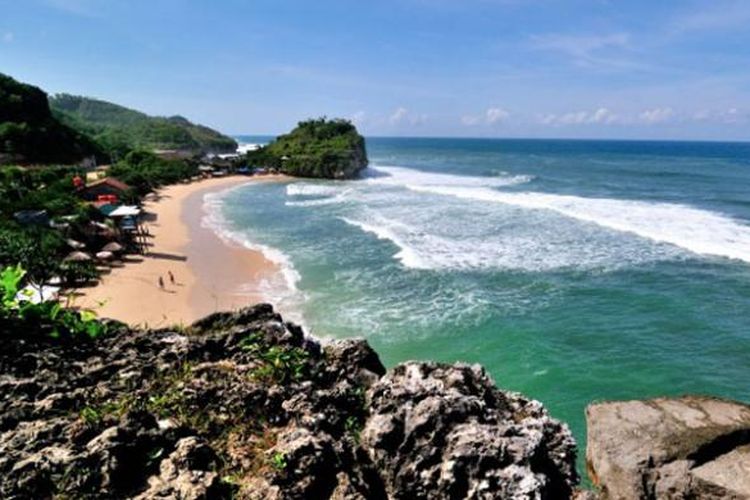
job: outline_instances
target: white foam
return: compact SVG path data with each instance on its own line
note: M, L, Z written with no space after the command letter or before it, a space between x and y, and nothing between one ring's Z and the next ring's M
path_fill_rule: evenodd
M617 231L633 234L657 242L671 244L697 254L726 257L750 262L750 226L722 214L678 204L599 198L587 198L575 196L529 192L517 193L503 192L491 189L444 186L409 186L412 190L478 201L508 204L526 209L549 210L568 217Z
M336 186L327 184L313 183L298 182L296 183L291 183L286 186L286 194L289 196L334 196L342 190Z
M492 187L496 188L513 186L527 183L533 181L535 177L530 175L512 175L504 173L498 176L485 176L481 177L427 172L400 167L388 166L373 166L371 167L376 176L368 178L367 182L375 184L397 185L407 187L444 186L485 187Z
M247 152L254 151L258 149L262 146L262 144L254 143L239 143L237 148L236 151L237 154L246 154Z
M357 227L364 231L375 235L378 239L391 241L400 249L393 257L400 261L405 267L417 269L429 269L431 266L424 262L415 250L411 247L391 229L395 225L400 225L392 221L388 226L382 218L377 225L355 220L345 217L339 217L339 219L350 225Z
M286 201L284 206L299 207L309 207L329 205L341 203L346 201L347 197L345 193L342 193L336 196L327 198L316 199L300 201Z
M224 217L222 211L225 196L236 187L223 191L204 195L203 209L205 214L201 221L201 226L211 230L226 242L240 245L248 249L261 252L265 258L274 263L281 270L282 284L276 280L264 281L259 284L263 296L274 303L288 306L288 312L293 320L302 323L299 305L305 300L297 286L301 278L292 261L285 253L278 249L252 241L242 232L232 230L228 222Z

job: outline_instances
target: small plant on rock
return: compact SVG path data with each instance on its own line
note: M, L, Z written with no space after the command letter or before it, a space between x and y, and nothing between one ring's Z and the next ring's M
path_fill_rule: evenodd
M280 471L286 470L288 464L286 454L282 452L275 452L270 459L271 464L275 470Z

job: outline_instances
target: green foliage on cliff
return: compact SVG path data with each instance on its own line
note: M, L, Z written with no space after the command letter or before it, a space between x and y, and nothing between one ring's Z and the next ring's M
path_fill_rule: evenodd
M0 164L16 163L23 164L37 164L52 163L69 164L76 163L86 157L94 155L101 156L103 152L95 142L85 134L60 122L51 113L46 94L37 87L21 83L6 75L0 73Z
M143 149L147 150L162 149L169 149L211 152L235 152L237 145L233 139L207 127L194 124L182 116L166 117L152 117L141 112L101 100L65 94L59 94L50 98L50 104L54 112L63 122L76 129L90 134L104 147L116 156L120 157L132 150Z
M350 178L367 165L367 158L364 139L357 131L355 126L348 120L319 118L300 122L296 128L289 133L281 136L263 148L248 153L248 161L255 166L262 166L279 169L283 173L294 176L328 178Z
M131 151L122 160L110 168L109 174L131 186L139 194L143 195L156 188L164 185L176 183L198 174L197 165L181 160L174 160L162 158L149 151Z

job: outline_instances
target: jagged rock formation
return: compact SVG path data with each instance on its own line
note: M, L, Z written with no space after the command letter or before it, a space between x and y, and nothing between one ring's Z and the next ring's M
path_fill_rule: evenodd
M369 414L362 436L362 444L385 481L386 489L390 498L568 498L576 481L575 460L575 443L566 426L550 418L540 403L526 399L518 394L499 391L479 365L445 365L413 362L397 366L368 390Z
M750 406L714 398L694 396L680 398L662 398L644 401L611 402L591 405L587 410L588 437L587 464L592 481L601 488L601 497L607 499L750 499Z
M293 324L285 323L269 305L260 305L232 314L214 314L183 330L142 331L119 327L119 331L87 343L26 337L21 332L5 332L0 357L0 497L5 498L220 498L483 498L554 499L568 497L576 483L574 442L566 426L550 418L539 403L497 389L479 366L418 363L400 365L387 375L375 352L362 340L343 340L320 346Z

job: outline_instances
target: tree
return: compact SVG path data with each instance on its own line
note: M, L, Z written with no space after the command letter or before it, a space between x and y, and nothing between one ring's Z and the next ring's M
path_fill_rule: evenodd
M57 232L44 228L34 227L17 230L8 228L0 229L0 265L20 264L26 271L26 276L29 283L41 292L43 286L56 276L60 276L61 268L61 257L66 245L62 237Z

